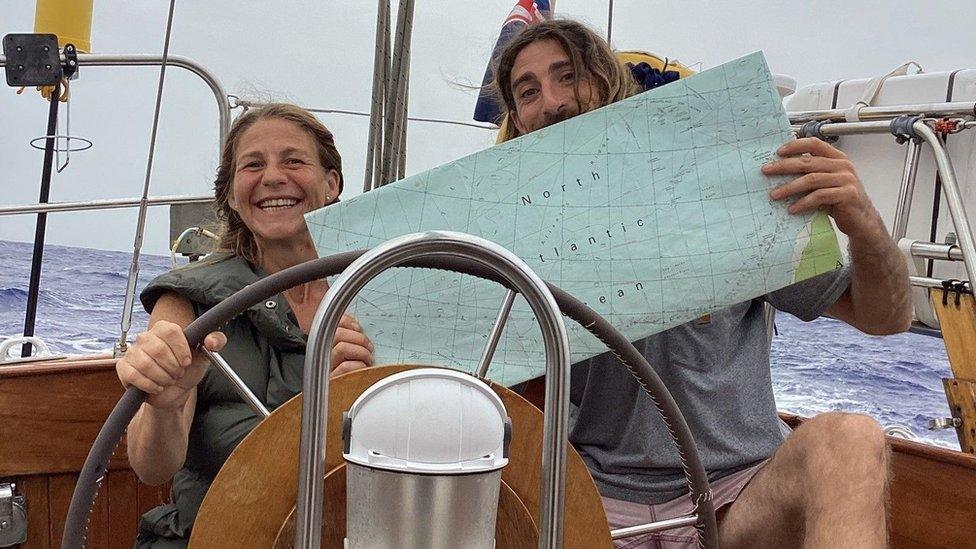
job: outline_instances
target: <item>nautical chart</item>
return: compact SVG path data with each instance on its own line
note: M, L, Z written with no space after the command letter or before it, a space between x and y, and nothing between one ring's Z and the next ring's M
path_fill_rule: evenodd
M762 54L757 53L554 125L307 215L307 222L320 256L374 246L398 235L436 229L467 232L497 242L520 256L542 277L587 303L633 341L840 266L841 257L831 224L824 215L790 216L785 204L770 202L768 191L786 179L762 176L759 166L773 158L775 149L794 137ZM369 284L351 308L376 346L376 363L404 362L448 365L474 371L506 290L500 286L464 275L417 269L396 269L383 274ZM494 357L488 377L510 385L542 374L544 362L541 333L526 303L519 297ZM604 346L574 323L567 322L574 362L604 352Z

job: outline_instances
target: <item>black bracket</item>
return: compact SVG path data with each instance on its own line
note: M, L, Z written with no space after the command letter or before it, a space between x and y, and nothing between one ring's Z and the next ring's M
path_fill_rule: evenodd
M502 458L509 458L509 448L513 433L513 426L512 421L510 417L506 417L504 423L503 453Z
M77 50L73 44L69 43L64 46L63 51L65 55L65 62L62 69L65 77L70 79L75 76L78 70Z
M343 452L347 454L351 452L351 442L352 420L348 411L343 411L342 418L342 430L343 448Z
M911 139L917 141L921 139L914 127L914 123L924 118L919 115L903 115L892 119L890 125L890 132L895 136L897 143L902 144Z
M974 292L968 282L955 279L951 279L942 281L942 287L944 290L942 298L942 303L945 307L948 303L948 297L950 292L955 294L955 306L960 306L962 293L970 294Z
M35 86L53 86L63 77L56 34L7 34L3 40L3 52L7 61L5 73L8 86L14 87ZM74 66L77 67L77 59Z
M813 137L829 143L837 142L839 136L827 136L822 133L822 127L829 122L826 121L810 121L803 124L799 129L797 133L799 138Z

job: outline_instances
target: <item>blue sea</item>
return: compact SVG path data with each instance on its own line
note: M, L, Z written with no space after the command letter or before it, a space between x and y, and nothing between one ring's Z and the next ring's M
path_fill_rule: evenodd
M926 429L929 418L949 416L940 378L951 375L942 339L909 333L883 337L867 336L838 321L823 318L806 324L783 312L777 316L777 332L772 344L772 376L779 409L807 416L830 410L867 413L884 424L904 424L926 442L959 449L954 431L931 432ZM35 334L40 335L54 352L70 354L109 351L118 338L130 257L129 253L48 245L45 250ZM32 253L31 243L0 241L0 257L4 258L0 276L0 339L22 334ZM171 267L171 257L143 255L138 288ZM129 339L146 327L148 318L137 302Z

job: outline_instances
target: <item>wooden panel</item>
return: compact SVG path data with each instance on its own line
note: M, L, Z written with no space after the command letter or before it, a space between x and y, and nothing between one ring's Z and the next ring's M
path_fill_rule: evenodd
M60 547L64 529L65 521L77 478L77 474L50 475L49 482L50 536L51 547ZM107 530L108 523L107 506L107 500L104 490L100 490L92 509L87 540L87 547L106 547L108 539Z
M932 289L932 300L940 325L954 377L964 379L976 381L976 302L973 295L964 294L960 296L953 292L946 294L945 290ZM961 298L956 306L956 297ZM942 299L946 297L944 305Z
M961 419L962 423L956 430L961 449L970 454L976 454L976 383L966 379L949 379L943 378L943 384L952 417Z
M107 500L107 515L110 521L107 533L108 542L106 546L110 549L131 549L137 534L137 528L140 511L137 505L138 479L132 471L113 471L108 474L102 488Z
M540 410L544 410L545 394L545 377L538 377L526 382L521 396Z
M503 471L503 478L513 489L532 517L540 516L540 486L543 481L541 471L543 443L543 413L528 400L498 384L491 382L491 387L499 394L514 425L509 449L510 463ZM609 526L598 490L586 466L574 448L568 444L565 495L566 530L564 543L566 548L577 547L586 548L609 547L613 545L608 538Z
M0 425L3 429L0 447L0 476L7 476L73 472L80 471L92 443L107 416L123 392L111 364L68 368L56 373L24 374L27 369L39 368L43 371L48 366L34 364L14 367L20 370L19 375L0 374ZM128 468L123 442L110 463L110 469Z
M135 474L130 471L113 471L107 474L95 504L89 531L89 548L128 549L132 547L137 533L139 515L162 503L162 494L168 493L169 485L150 487L139 483ZM27 501L28 523L27 541L18 547L22 549L48 549L60 547L64 523L77 476L72 474L59 474L6 478L3 482L16 482L18 494L25 496ZM146 495L143 501L138 496L141 487Z
M18 483L17 492L26 496L28 503L28 540L22 547L32 549L48 549L60 546L64 522L79 470L102 423L123 392L114 371L115 359L42 361L0 368L0 478ZM93 509L89 532L88 547L131 548L134 542L140 514L168 500L169 484L152 487L141 484L128 465L123 442L113 458Z
M943 379L947 400L953 416L962 420L962 425L956 430L961 449L969 453L976 454L976 394L973 383L976 382L976 301L972 295L956 293L938 289L932 291L933 305L939 320L944 342L955 379Z
M61 359L42 361L11 365L0 368L0 379L6 379L27 376L31 377L41 375L77 373L82 372L91 372L114 371L116 360L108 354L104 355L92 355L88 357L77 357L70 359Z
M503 480L499 495L499 504L496 519L496 544L497 548L516 549L531 549L538 546L539 533L533 516L518 496ZM575 517L567 517L567 521L575 520Z
M892 547L896 549L918 549L932 547L971 547L975 544L971 526L976 523L976 468L971 463L969 467L924 458L916 454L901 452L893 448L892 460L891 507L891 523L890 527Z
M48 466L55 472L77 472L102 421L121 393L112 361L90 361L86 363L34 364L0 369L0 423L3 427L0 449L0 476L18 483L18 493L28 496L29 538L23 547L44 549L59 547L63 524L75 480L75 474L37 475L21 476L25 470L43 471ZM974 545L970 531L976 520L976 457L931 446L888 437L892 448L891 531L893 548L966 547ZM132 493L134 474L127 470L109 474L96 505L90 547L131 547L132 539L122 540L135 532L134 521L138 515L168 499L169 487L151 487L136 483L134 500ZM117 452L113 466L127 469L124 453ZM133 502L138 510L134 513L125 507L127 501ZM102 409L99 413L85 412L85 406ZM795 424L800 418L784 414L785 419Z
M49 494L50 526L49 531L50 541L51 547L60 547L63 533L65 520L69 506L71 494L77 477L72 474L63 474L49 476Z

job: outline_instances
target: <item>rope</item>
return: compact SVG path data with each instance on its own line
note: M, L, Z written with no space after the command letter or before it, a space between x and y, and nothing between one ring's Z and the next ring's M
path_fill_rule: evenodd
M67 102L70 96L70 93L68 89L68 78L62 76L61 80L62 90L59 96L59 102ZM37 86L36 89L45 100L49 100L54 90L54 86ZM21 86L15 93L20 96L25 91L26 87Z
M412 28L413 4L412 0L399 0L396 35L392 51L392 80L389 85L385 110L383 155L382 170L379 185L384 185L395 180L399 163L401 127L406 106L407 76L407 69L409 61L409 47Z
M395 114L395 133L393 137L395 141L393 174L389 181L401 179L405 176L408 114L409 80L410 71L413 18L415 6L414 0L401 0L401 9L405 10L404 27L402 38L399 49L403 55L400 73L397 77L398 81L397 91L399 92L397 104L400 108Z
M409 55L404 61L403 73L402 77L403 81L403 98L401 111L397 113L396 125L397 133L394 137L397 141L396 154L396 165L395 174L391 181L405 178L408 117L409 87L409 73L410 59ZM406 47L406 51L409 52L409 43Z
M367 192L373 188L374 174L379 171L379 160L382 154L381 124L385 102L386 85L386 76L389 64L389 54L386 45L389 35L389 20L390 4L389 0L378 0L376 31L374 50L374 67L370 111L368 115L370 119L366 160L364 177L363 192ZM345 111L341 114L363 114L350 111Z
M383 179L383 171L385 150L385 117L389 115L387 104L391 90L391 81L394 77L392 73L393 48L391 40L392 10L389 0L385 3L382 44L383 58L384 63L381 76L382 92L378 98L382 103L379 107L379 116L375 119L371 119L371 124L375 124L377 129L374 143L375 151L373 168L374 172L369 188L374 189L382 185Z

